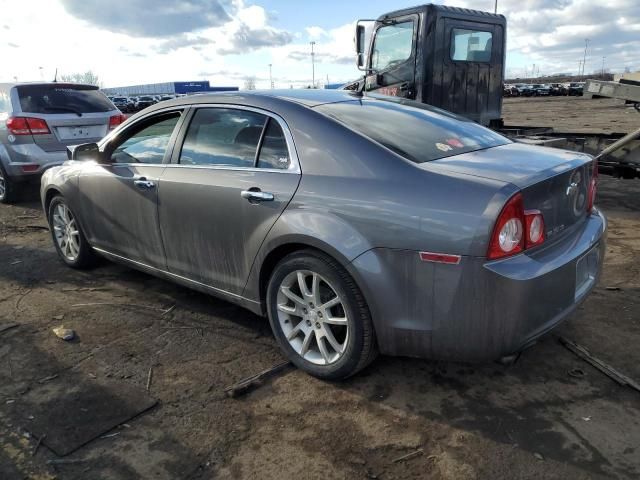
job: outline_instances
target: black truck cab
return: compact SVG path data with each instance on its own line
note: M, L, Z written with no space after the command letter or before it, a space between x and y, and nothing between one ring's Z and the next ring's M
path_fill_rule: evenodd
M501 126L501 118L506 40L506 20L504 16L473 10L429 4L395 11L380 17L374 22L368 49L365 45L365 28L359 21L356 33L356 45L358 53L358 66L366 71L365 82L365 91L411 99L459 114L484 125Z

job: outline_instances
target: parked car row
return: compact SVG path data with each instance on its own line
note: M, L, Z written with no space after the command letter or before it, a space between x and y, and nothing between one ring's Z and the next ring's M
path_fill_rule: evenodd
M153 95L131 96L107 96L114 104L120 110L124 113L134 113L162 101L171 100L182 95Z
M505 97L518 96L524 96L528 97L537 96L581 96L583 93L584 82L569 82L567 83L531 84L525 84L521 83L515 84L505 84L503 92Z

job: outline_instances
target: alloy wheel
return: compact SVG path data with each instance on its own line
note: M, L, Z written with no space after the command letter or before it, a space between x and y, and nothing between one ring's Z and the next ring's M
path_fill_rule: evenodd
M53 226L55 238L59 248L66 259L72 262L76 261L80 252L80 236L75 217L67 206L63 203L59 203L55 208L53 215Z
M349 320L342 300L336 291L327 280L317 273L309 270L297 270L288 274L283 280L278 290L277 301L278 320L285 337L296 353L309 362L319 365L329 365L339 360L345 352L349 338Z

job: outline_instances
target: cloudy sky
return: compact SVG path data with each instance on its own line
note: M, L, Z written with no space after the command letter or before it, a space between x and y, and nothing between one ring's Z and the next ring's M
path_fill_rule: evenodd
M93 70L107 87L178 80L210 80L213 85L234 85L242 87L247 77L254 77L258 88L269 87L269 63L273 64L273 76L276 87L300 86L311 83L310 41L316 41L316 81L346 82L360 75L354 66L353 43L353 24L359 18L374 18L387 11L417 4L421 0L371 0L363 1L327 0L109 0L0 0L0 81L52 79L56 67L62 74ZM498 11L508 18L507 73L509 77L523 74L535 64L542 74L577 71L583 52L586 38L590 39L586 69L587 73L601 69L604 56L605 67L613 71L640 70L640 0L498 0ZM435 3L492 11L495 0L446 0Z

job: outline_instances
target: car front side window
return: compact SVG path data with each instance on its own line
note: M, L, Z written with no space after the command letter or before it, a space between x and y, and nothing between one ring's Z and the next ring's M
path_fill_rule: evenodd
M133 126L131 130L124 131L124 140L117 144L111 155L111 161L114 163L132 163L155 164L162 164L173 132L180 118L180 112L173 112L173 113L162 115L149 121L143 121L141 125L137 127Z

